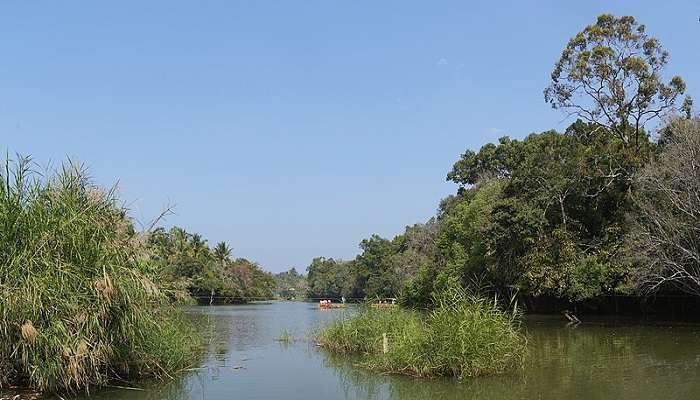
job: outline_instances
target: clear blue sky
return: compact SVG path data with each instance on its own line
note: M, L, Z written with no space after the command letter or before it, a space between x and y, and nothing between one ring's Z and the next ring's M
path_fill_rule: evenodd
M133 216L142 220L153 218L166 203L175 202L177 214L166 221L203 234L212 243L226 239L236 254L260 262L267 270L278 271L294 266L304 269L313 256L354 257L359 240L374 233L389 237L433 215L439 200L455 190L444 178L452 164L466 148L476 148L505 134L520 138L533 131L566 128L567 122L544 103L542 93L553 65L568 39L603 12L636 15L672 54L668 72L684 76L690 92L700 98L700 2L663 2L553 1L549 2L309 1L117 1L111 2L7 0L0 4L0 148L31 155L41 163L70 156L87 163L98 182L106 186L120 180L121 196L129 202Z

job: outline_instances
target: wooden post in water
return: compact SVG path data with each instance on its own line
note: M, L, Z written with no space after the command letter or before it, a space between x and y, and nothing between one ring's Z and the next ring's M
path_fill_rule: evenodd
M384 354L388 353L388 339L386 333L383 333L383 352Z

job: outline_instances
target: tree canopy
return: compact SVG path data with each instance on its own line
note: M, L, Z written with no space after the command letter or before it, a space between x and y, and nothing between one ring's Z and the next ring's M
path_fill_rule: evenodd
M670 56L657 39L647 34L645 25L638 23L633 16L616 17L609 14L600 15L595 24L590 25L570 39L551 75L551 83L544 91L545 99L553 108L561 109L601 128L602 132L613 134L627 146L639 147L646 123L674 109L679 96L685 92L686 86L681 77L675 76L665 83L662 74Z

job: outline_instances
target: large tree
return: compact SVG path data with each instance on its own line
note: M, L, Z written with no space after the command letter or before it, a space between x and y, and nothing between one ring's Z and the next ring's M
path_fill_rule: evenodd
M616 17L609 14L600 15L595 24L590 25L570 39L551 75L551 83L544 91L545 99L553 108L566 110L569 114L596 125L604 132L611 132L628 147L639 147L646 123L674 109L678 98L685 92L685 84L681 77L675 75L667 83L663 82L662 72L668 61L668 53L661 45L658 39L648 35L645 27L630 16Z

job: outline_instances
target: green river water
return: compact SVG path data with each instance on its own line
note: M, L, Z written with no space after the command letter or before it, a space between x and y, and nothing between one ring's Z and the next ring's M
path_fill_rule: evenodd
M353 360L332 356L317 348L308 334L323 321L348 310L319 310L316 304L296 302L273 302L238 306L193 307L188 310L212 338L209 351L200 368L178 377L174 381L142 383L138 386L143 390L107 389L92 394L90 398L109 400L144 399L305 399L636 399L700 399L700 326L654 325L628 321L585 322L575 328L566 327L561 318L529 316L525 324L529 339L529 355L525 368L505 375L464 380L444 379L416 379L400 376L386 376L367 371L353 365ZM275 340L285 329L298 339L290 343L281 343Z

